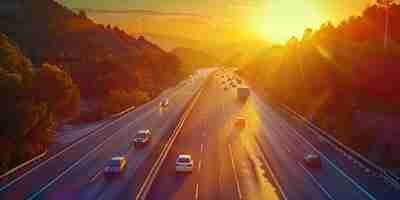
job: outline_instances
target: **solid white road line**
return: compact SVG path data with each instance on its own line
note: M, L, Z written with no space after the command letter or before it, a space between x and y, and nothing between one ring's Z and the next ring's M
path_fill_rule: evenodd
M99 171L98 169L98 172L91 178L89 182L92 182L96 180L94 179L98 179L96 178L100 176L98 175L101 175L103 171L101 168Z
M375 200L377 199L362 186L358 183L352 178L348 175L341 169L334 164L331 160L329 160L327 156L320 151L310 142L296 130L294 129L293 128L294 133L300 138L307 144L316 152L317 152L334 168L344 177L349 181L357 188L361 191L369 198L373 200ZM288 125L287 127L289 127Z
M298 165L310 176L312 180L320 189L330 200L335 200L330 194L317 180L311 173L311 172L304 167L300 162L297 162Z
M39 160L40 159L46 155L47 155L48 151L46 149L46 151L25 162L8 171L0 176L0 180L11 174L24 167L35 161Z
M199 191L199 186L197 183L195 186L195 199L197 200L198 199Z
M234 173L235 180L238 193L239 199L242 199L242 195L239 182L237 174L236 167L235 165L232 151L231 144L228 144L229 151L231 159L231 161Z
M202 160L199 160L198 169L199 173L200 172L202 164Z

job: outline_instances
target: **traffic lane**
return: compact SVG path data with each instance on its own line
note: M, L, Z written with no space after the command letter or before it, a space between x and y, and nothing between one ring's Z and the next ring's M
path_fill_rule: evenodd
M224 95L219 97L218 101L210 102L218 107L209 111L205 116L207 116L203 122L205 142L203 142L204 146L202 153L202 165L200 173L201 175L198 185L199 189L199 199L240 199L241 195L240 187L235 172L230 149L231 128L230 123L231 119L238 111L240 107L235 107L233 103L234 95L234 90L224 92ZM215 90L216 93L223 92L220 85Z
M218 83L219 87L215 90L217 94L222 92L224 95L219 95L218 101L215 101L214 104L219 104L218 108L214 109L214 113L210 112L202 116L215 116L216 118L209 117L203 124L206 126L204 134L207 140L204 146L204 153L202 162L200 183L198 184L199 192L198 198L203 199L266 199L278 199L273 187L270 183L270 178L261 167L265 167L264 163L260 162L259 157L252 157L249 153L244 151L242 140L247 139L242 132L247 130L237 131L233 126L233 122L236 117L246 115L243 111L244 105L236 100L236 88L231 88L225 91L221 89L225 86ZM249 173L257 174L254 176L249 176ZM251 147L252 153L254 153L254 147ZM209 96L213 96L211 93Z
M289 118L288 120L296 127L300 134L301 134L306 138L324 154L329 155L329 159L336 165L348 174L355 180L361 184L364 188L372 193L378 199L397 199L400 194L400 189L398 184L391 184L384 176L358 161L350 155L334 145L329 141L322 136L317 136L318 133L313 130L302 122L294 119Z
M33 162L17 170L9 175L2 177L0 181L0 193L4 192L8 187L12 181L19 182L15 180L35 168L35 170L39 169L43 163L45 161L56 156L59 152L68 147L72 144L78 141L78 139L84 139L80 135L72 137L66 135L58 138L56 135L56 142L52 145L49 148L47 155L43 158ZM157 105L161 99L170 94L174 91L183 88L183 86L176 86L173 90L169 90L150 102L138 108L132 112L122 118L128 118L130 114L130 116L137 116L147 112L153 107ZM114 122L115 118L111 119L107 119L101 124L108 126L113 125L117 127L119 126L118 119ZM112 128L111 126L107 128ZM116 123L114 124L111 123ZM88 136L90 135L85 135Z
M172 131L175 126L178 119L181 115L185 106L189 99L188 97L187 101L177 101L173 104L171 103L171 112L162 113L162 116L159 120L155 119L149 119L154 122L153 125L144 125L143 129L151 127L153 134L152 140L150 144L143 148L134 148L131 143L128 142L127 146L130 151L126 155L129 162L124 174L124 178L113 180L111 185L109 186L110 180L101 175L100 180L94 180L94 187L91 185L85 188L85 193L91 195L97 193L96 199L119 199L118 197L125 191L129 190L133 191L130 187L132 183L131 184L131 180L135 180L136 172L137 168L141 166L151 154L153 150L158 147L160 142L165 138L167 138ZM134 191L128 195L133 198ZM126 140L128 141L131 140L132 136ZM84 199L90 199L89 197Z
M126 128L119 130L120 133L112 140L107 142L104 146L77 166L66 176L41 195L41 199L59 199L62 195L66 193L70 194L75 193L75 195L81 199L98 199L101 195L112 195L119 192L122 183L127 181L133 174L136 168L140 165L151 150L159 141L164 134L168 132L168 127L173 127L176 119L183 109L183 105L189 100L191 95L181 95L184 93L179 93L178 97L172 98L170 105L173 109L160 112L156 110L140 120L130 124ZM126 172L120 177L111 181L105 180L101 172L106 162L113 156L122 156L127 156L128 162ZM152 143L144 149L134 149L131 142L133 137L137 131L143 129L151 129L153 134ZM71 185L80 189L78 193L73 187L69 193L68 190Z
M209 99L204 94L211 89L207 87L203 92L203 93L198 100L196 105L184 125L180 134L175 141L163 164L163 165L157 175L157 177L152 186L149 193L148 199L194 199L196 190L195 185L197 172L195 168L198 164L199 156L201 149L202 130L201 123L193 123L192 117L201 118L205 111L201 106L204 102L204 99ZM175 171L175 164L176 158L179 153L187 153L191 154L194 161L194 171L190 174L177 174Z
M292 156L292 152L288 151L287 145L286 141L280 140L276 135L280 134L281 130L276 128L273 123L265 123L271 119L263 119L262 112L258 111L259 108L254 106L254 102L249 104L256 109L251 116L251 120L257 124L258 130L255 131L255 139L258 144L260 149L277 180L278 184L279 184L286 199L297 199L301 200L316 199L330 199L310 178L307 174L298 164L298 160Z
M231 124L232 128L231 132L234 136L235 139L231 142L232 152L232 156L236 164L237 172L243 199L250 200L267 199L276 200L281 199L279 192L279 188L276 188L271 170L257 142L255 137L259 130L259 123L255 120L252 119L256 118L254 108L246 104L240 111L239 115L247 119L247 126L243 129L235 129L233 124Z
M161 153L161 149L165 142L168 138L168 135L164 135L162 140L154 150L152 150L149 156L145 156L147 157L145 161L143 161L143 164L139 166L140 167L135 170L135 175L127 182L121 185L123 186L118 189L119 192L107 192L102 195L100 199L134 199L136 196L138 191L141 186L142 183L151 167L151 163L153 163L157 156ZM168 132L172 134L172 129Z
M120 124L125 125L137 119L136 111L135 114L131 113L128 114L114 123L102 129L97 133L77 143L70 146L47 160L43 161L23 175L12 180L1 187L0 199L23 199L30 194L34 194L35 192L40 190L40 188L50 182L55 177L56 177L88 152L106 139L112 136L115 132L121 128ZM157 104L157 106L152 108L154 109L159 108Z
M0 194L0 199L24 199L38 191L50 182L56 177L63 173L67 169L83 157L89 152L94 149L101 144L106 140L113 137L117 131L121 129L120 127L110 126L107 130L103 130L98 134L94 137L89 138L81 143L77 146L65 150L65 152L60 152L57 156L47 160L41 163L29 171L28 171L26 175L21 176L4 186Z
M177 92L187 91L196 87L201 84L201 80L196 80L191 84L179 85L172 87L168 88L155 98L149 102L136 108L130 114L136 115L140 115L147 112L155 106L158 106L159 103L166 98L170 98L176 95ZM64 145L74 140L74 138L79 138L80 135L84 135L92 129L94 129L99 126L112 122L117 116L118 118L119 112L99 122L95 122L90 124L84 125L75 129L73 133L69 133L72 131L67 131L67 133L56 134L56 144L51 147L57 146ZM188 81L189 80L185 80L181 82ZM49 151L53 151L53 147L52 149Z
M200 198L202 189L198 181L210 173L218 170L220 166L218 159L219 158L218 151L209 151L209 146L203 143L205 136L210 136L215 138L215 139L210 138L211 141L219 141L215 137L218 136L208 129L209 125L214 123L221 119L221 113L218 108L217 110L219 99L211 98L220 92L219 86L214 79L205 90L203 94L199 99L191 114L184 125L182 130L161 168L153 185L150 190L148 199L180 199L205 198L201 196ZM186 176L176 175L175 168L175 164L176 156L180 153L187 153L187 152L192 154L194 161L194 171L190 174ZM207 184L212 185L212 189L219 188L218 181ZM219 194L217 191L209 190L207 194ZM212 157L212 161L204 160L204 156L208 158ZM201 161L201 165L200 172L196 169ZM213 153L202 155L207 151L212 152ZM219 175L217 171L217 175L211 177L218 177ZM202 170L207 170L205 174ZM218 147L217 145L213 145L213 147ZM211 164L216 163L215 166ZM211 168L210 171L206 169Z
M288 124L275 113L271 112L264 112L265 115L264 122L277 130L280 130L280 134L275 134L275 138L285 145L285 149L290 153L294 160L298 160L297 164L314 183L319 189L325 193L327 198L348 199L371 199L370 195L362 190L358 185L351 180L327 159L321 155L322 167L323 168L315 170L310 169L303 165L302 161L304 156L308 153L312 153L319 154L320 152L298 135L296 130L292 129L289 124Z
M282 143L286 144L286 148L290 151L294 159L298 161L297 163L313 181L326 195L330 199L334 198L339 199L369 199L369 196L363 192L355 185L344 176L333 166L327 160L322 157L321 158L322 165L321 169L311 169L304 165L302 161L304 156L308 153L320 154L304 142L297 139L292 135L294 134L289 132L292 131L280 123L283 123L281 122L274 121L273 117L269 117L270 121L276 125L281 131L280 137Z

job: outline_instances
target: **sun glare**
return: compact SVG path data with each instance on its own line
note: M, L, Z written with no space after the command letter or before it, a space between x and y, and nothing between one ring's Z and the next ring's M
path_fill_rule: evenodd
M261 17L259 17L257 21L255 26L258 31L264 38L269 40L273 42L277 42L281 43L285 42L292 36L301 37L305 28L309 27L312 28L318 27L322 20L321 15L317 12L319 11L309 4L306 3L310 3L310 1L300 0L276 0L269 3L265 7L265 14Z

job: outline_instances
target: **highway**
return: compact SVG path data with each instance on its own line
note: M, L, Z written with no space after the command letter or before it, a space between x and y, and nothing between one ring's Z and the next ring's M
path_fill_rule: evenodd
M311 127L302 119L279 106L266 103L253 92L248 100L244 103L237 100L235 87L227 85L226 78L212 76L207 80L197 79L191 83L171 89L151 102L110 122L96 131L54 153L50 153L46 159L15 175L0 181L0 200L17 199L27 200L40 199L58 200L71 199L131 199L166 200L197 199L218 200L222 199L237 200L279 199L310 200L382 200L400 199L400 186L389 179L385 175L363 164L347 152L343 151L325 138L315 128ZM128 159L127 168L121 176L110 178L103 177L102 170L107 160L116 155L125 155ZM131 148L132 138L139 129L150 129L153 133L152 144L142 149ZM175 165L177 154L191 154L194 161L194 167L192 173L176 174ZM307 167L303 161L303 156L309 153L320 155L322 165L320 169ZM240 130L234 126L235 119L240 116L246 118L246 127ZM170 98L170 104L166 110L160 109L159 102L165 98Z
M234 89L225 91L219 80L215 79L207 86L206 94L199 99L192 113L189 117L163 165L147 196L148 200L165 199L230 199L234 200L245 199L279 199L279 196L269 178L270 175L264 161L265 159L255 140L253 133L254 129L250 126L246 130L240 131L233 128L233 121L236 116L242 115L242 110L244 105L236 101ZM178 154L185 153L191 154L194 160L194 169L192 174L176 174L175 169L175 161Z
M383 175L364 165L352 156L330 143L302 120L262 101L254 92L246 104L239 103L236 99L234 89L224 90L220 78L215 78L205 92L207 94L199 99L192 115L187 120L180 134L162 166L146 198L151 200L166 199L302 199L306 200L313 199L367 199L371 200L380 199L399 199L400 195L399 185L390 181ZM179 153L189 153L194 157L195 169L191 174L175 174L175 160ZM314 153L320 156L322 164L321 169L313 169L305 165L303 161L304 155ZM244 130L235 130L232 124L236 116L242 116L246 118L248 123Z
M101 171L108 160L113 156L123 155L127 156L128 160L127 172L122 180L129 180L134 175L135 169L139 167L149 156L165 135L168 135L170 129L174 127L177 119L183 111L186 105L203 84L204 79L197 78L193 81L186 81L186 84L181 84L165 92L159 97L141 107L114 120L90 134L57 151L52 152L43 160L36 163L32 166L3 179L0 183L0 200L19 199L88 199L97 198L106 193L110 189L110 193L117 192L119 187L118 183L110 187L109 182L103 180ZM153 140L149 147L141 150L135 150L131 145L133 137L139 129L150 129L153 133ZM168 97L171 105L165 109L160 109L159 102Z

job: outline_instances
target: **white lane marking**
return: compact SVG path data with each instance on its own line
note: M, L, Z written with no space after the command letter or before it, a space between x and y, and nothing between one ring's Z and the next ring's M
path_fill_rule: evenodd
M27 176L40 168L44 166L51 161L61 156L69 150L83 142L87 140L98 133L122 120L127 115L122 115L124 116L118 116L118 118L114 119L113 120L94 130L86 136L82 137L73 143L63 149L42 162L38 164L38 165L31 169L14 179L4 186L0 188L0 192L2 192L21 180L26 176ZM150 105L159 101L158 98L160 97L156 97L156 98L152 100L141 106L132 112L140 112L144 110L144 108ZM136 122L144 118L146 118L142 116L147 116L148 113L149 115L153 113L158 110L153 108L142 114L140 117L129 123L127 127ZM173 92L173 95L172 92L170 98L174 98L179 95L179 90ZM119 132L122 128L106 138L111 137L112 137ZM130 109L126 109L128 110L122 111L125 112Z
M100 170L90 179L89 183L90 182L96 181L94 180L98 178L96 177L100 177L99 176L103 171L104 170Z
M234 173L235 180L238 194L240 200L241 198L242 200L242 195L240 187L238 178L236 168L234 161L231 145L232 144L228 144L229 151L231 159L231 161Z
M199 160L198 169L199 173L200 172L202 164L202 160Z
M290 153L291 153L291 152L288 146L285 146L287 152Z
M197 183L195 186L195 199L197 200L198 199L199 191L199 186Z
M204 146L205 145L201 144L201 150L200 148L201 152L203 152L204 148Z
M319 154L333 167L343 176L348 180L356 187L361 191L367 196L371 199L375 200L377 199L373 196L365 189L353 179L349 176L342 170L338 167L330 160L310 142L295 129L286 124L285 124L287 128L288 128L292 129L294 133L306 143L316 152Z
M300 162L297 162L298 165L309 175L312 180L327 197L332 200L335 200L331 195L317 180L311 173L311 172L304 167Z
M100 150L105 144L116 136L118 131L112 135L105 140L97 146L82 157L77 161L68 167L68 168L58 175L44 186L43 187L28 198L26 199L29 200L33 200L37 198L42 192L46 190L64 176L89 157L90 156Z
M350 177L342 170L339 168L330 160L320 151L312 144L302 135L295 129L287 124L289 122L283 123L283 119L277 118L280 119L280 124L281 124L285 125L288 129L293 130L294 133L306 143L316 152L319 154L333 167L343 176L354 185L358 189L364 193L367 197L371 199L375 200L377 199L373 196L367 191L361 185L356 182ZM266 112L268 112L264 110L266 109L262 109Z
M260 157L262 160L267 169L271 175L272 178L278 188L279 192L281 195L283 199L283 200L287 200L288 199L285 193L281 184L278 180L277 175L279 174L275 174L272 168L273 167L270 162L266 159L266 154L263 147L261 145L260 140L257 136L255 137L257 144L257 146L260 152L262 153ZM261 127L264 128L266 127Z
M150 170L150 172L148 173L135 198L136 200L145 199L148 194L155 179L159 171L161 166L165 160L176 139L180 133L184 124L186 120L192 112L193 108L197 101L200 97L205 87L206 86L202 86L197 92L197 93L189 103L188 107L181 116L180 115L179 121L172 134L165 145L162 147L162 151Z
M11 174L24 167L34 162L35 161L36 161L47 155L48 151L47 149L46 151L25 162L12 169L1 175L0 176L0 180Z

